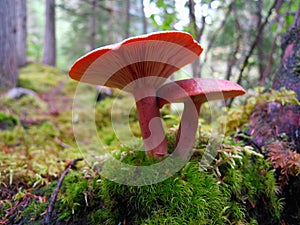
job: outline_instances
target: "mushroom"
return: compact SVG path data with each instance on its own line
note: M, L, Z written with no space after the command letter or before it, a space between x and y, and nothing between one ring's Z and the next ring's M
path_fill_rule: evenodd
M244 94L245 90L239 85L230 81L226 80L221 80L206 78L194 78L176 81L163 85L157 92L159 109L166 104L171 103L184 103L184 110L182 115L180 124L178 132L176 138L176 152L181 156L185 157L190 154L189 150L192 146L196 133L198 125L198 119L200 111L201 106L204 102L212 100L219 100L231 98Z
M198 58L203 49L188 33L176 31L165 31L163 32L157 32L130 38L116 44L106 46L96 49L80 58L74 63L69 72L70 77L78 81L96 85L102 85L113 88L117 88L132 93L135 98L141 132L146 152L154 157L160 157L167 154L167 144L157 104L156 91L173 72L192 62Z

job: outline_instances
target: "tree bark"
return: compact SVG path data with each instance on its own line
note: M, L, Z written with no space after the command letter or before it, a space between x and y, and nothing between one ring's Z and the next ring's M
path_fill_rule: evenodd
M300 36L300 4L294 21L293 26L288 33L284 35L282 43L282 48L283 52L281 60L281 64L279 69L274 80L272 88L278 90L282 87L284 87L289 90L292 90L296 92L298 101L300 101ZM290 106L283 107L283 115L281 115L284 119L277 124L279 133L283 133L287 134L291 141L296 147L298 152L300 153L300 107L292 105ZM272 113L270 116L273 117Z
M284 35L282 43L281 42L282 48L282 52L283 52L281 60L281 65L278 71L274 80L272 88L278 90L282 87L286 87L287 89L292 90L296 92L299 100L300 100L300 56L299 58L300 52L300 30L299 19L295 21L293 26L288 33ZM297 13L299 18L300 5Z
M299 212L300 210L300 181L298 173L300 166L300 105L287 104L283 105L277 102L257 104L249 119L249 134L253 135L252 143L264 150L265 156L272 162L273 166L276 170L278 183L281 187L282 191L281 195L284 200L284 209L281 216L281 220L286 224L300 224ZM300 4L294 20L293 25L283 37L281 42L282 50L282 54L280 66L273 82L272 88L278 90L283 87L296 92L298 100L300 100L300 11Z
M195 8L195 1L193 0L189 0L188 3L190 24L191 30L192 28L192 33L196 41L200 42L205 26L205 17L202 16L202 26L200 27L199 28L196 21ZM198 59L192 63L192 69L193 77L197 77L200 78L201 76L201 69L200 60Z
M43 56L42 63L47 65L54 66L56 65L56 45L55 24L55 0L46 0L46 15L45 13L46 20L45 24L44 43Z
M189 22L192 32L191 32L197 42L201 42L200 41L203 35L205 27L205 21L206 17L202 15L201 16L201 26L198 26L196 17L195 6L195 1L193 0L188 0L189 16ZM192 63L192 69L193 77L197 77L200 78L201 76L201 66L199 58Z
M288 137L290 143L294 145L300 154L300 107L293 105L286 105L284 106L279 103L272 102L265 105L258 105L253 112L250 118L250 133L254 135L254 140L259 146L263 146L284 134ZM282 51L281 64L273 82L272 88L276 90L280 90L280 88L284 87L288 90L292 90L296 92L298 100L300 101L300 28L299 23L300 5L295 18L294 24L290 29L283 37L281 45L282 45Z
M90 7L89 24L90 44L90 50L92 50L96 48L96 23L97 25L96 16L96 11L97 1L95 0L89 0Z
M125 4L126 4L125 8L126 8L125 27L125 38L128 38L130 35L130 22L131 18L130 13L131 3L130 5L130 0L126 0Z
M264 35L264 30L262 30L259 34L257 46L257 60L258 64L259 80L261 80L263 76L264 66L265 68L264 62L265 56L263 46L263 40L262 42ZM262 16L262 12L263 4L262 0L258 0L256 3L256 7L257 11L256 10L257 24L257 29L258 31L261 26L263 17Z
M15 0L16 20L16 27L17 25L16 32L16 37L17 57L18 67L21 67L25 65L27 60L27 10L27 1L25 0Z
M0 3L0 92L1 92L7 89L15 86L17 82L18 71L17 67L16 44L16 27L15 4L15 0L1 0Z
M142 17L143 29L143 33L146 34L147 32L148 25L147 20L145 13L144 0L140 0L141 6Z

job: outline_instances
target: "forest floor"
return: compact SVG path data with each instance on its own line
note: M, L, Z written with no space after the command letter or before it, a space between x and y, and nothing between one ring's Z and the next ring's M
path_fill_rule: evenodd
M199 122L201 129L195 141L194 154L190 161L174 174L165 173L170 177L159 183L143 186L133 186L116 183L111 181L101 174L101 165L104 161L93 162L89 159L97 155L99 139L107 146L107 151L117 159L127 164L136 166L136 172L140 166L158 163L146 157L140 152L131 151L136 147L136 143L126 146L122 145L114 132L111 122L111 111L114 104L120 109L113 113L122 116L125 105L131 104L128 96L117 93L94 105L95 120L97 135L90 135L94 130L86 125L94 117L86 109L85 105L97 98L97 92L90 86L77 87L77 83L69 79L66 73L53 68L37 64L30 64L21 70L18 86L34 90L38 95L27 95L14 99L2 96L0 100L0 224L45 224L46 217L50 218L48 224L175 224L290 224L300 224L299 212L300 208L296 201L292 202L290 196L283 193L287 187L278 184L278 175L271 162L248 143L238 141L234 133L243 127L249 115L246 104L236 105L232 112L228 112L227 129L222 142L215 146L217 153L209 166L201 168L200 162L207 147L210 143L209 107L203 109L203 118ZM174 148L175 131L180 117L171 113L169 107L162 111L168 132L169 152ZM132 109L129 114L131 129L135 136L140 136L136 113ZM61 176L67 169L69 170L62 183L56 201L52 197ZM74 111L73 100L76 92L82 93L78 109ZM77 137L83 147L78 147L74 134L74 126L80 131ZM71 167L72 160L85 158ZM49 205L51 201L55 203L49 216ZM299 180L298 174L290 179ZM111 171L117 174L123 171ZM286 202L287 196L291 202ZM295 186L295 191L300 190Z

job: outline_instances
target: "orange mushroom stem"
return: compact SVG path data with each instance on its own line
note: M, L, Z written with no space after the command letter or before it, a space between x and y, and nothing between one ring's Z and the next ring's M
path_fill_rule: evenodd
M155 90L153 90L153 94L141 98L142 95L140 91L135 91L134 94L136 100L136 104L138 116L139 124L140 124L141 132L147 154L153 157L162 157L167 154L167 142L165 137L165 133L162 124L159 109L157 106L157 98L155 94Z
M223 100L245 94L245 90L240 86L232 82L226 80L222 80L202 78L194 78L190 79L176 81L165 85L160 88L157 93L159 97L158 100L158 104L160 108L169 103L184 103L184 108L178 132L176 138L176 147L175 151L178 155L186 157L191 154L191 150L196 134L198 126L198 119L200 111L200 107L204 102L214 100Z

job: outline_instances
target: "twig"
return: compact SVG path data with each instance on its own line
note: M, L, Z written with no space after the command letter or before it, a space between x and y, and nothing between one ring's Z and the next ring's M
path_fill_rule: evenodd
M195 8L195 4L194 0L190 0L188 1L189 13L190 25L192 26L194 35L197 36L198 32L198 27L196 23Z
M63 172L60 177L56 187L51 197L50 202L48 206L48 207L45 219L44 221L46 225L48 225L50 224L51 216L54 206L55 203L59 192L63 181L65 176L67 175L70 169L74 169L76 166L76 162L84 160L81 158L79 158L72 161L68 164Z
M71 146L67 144L62 141L57 137L55 137L54 140L57 144L64 148L71 148Z

